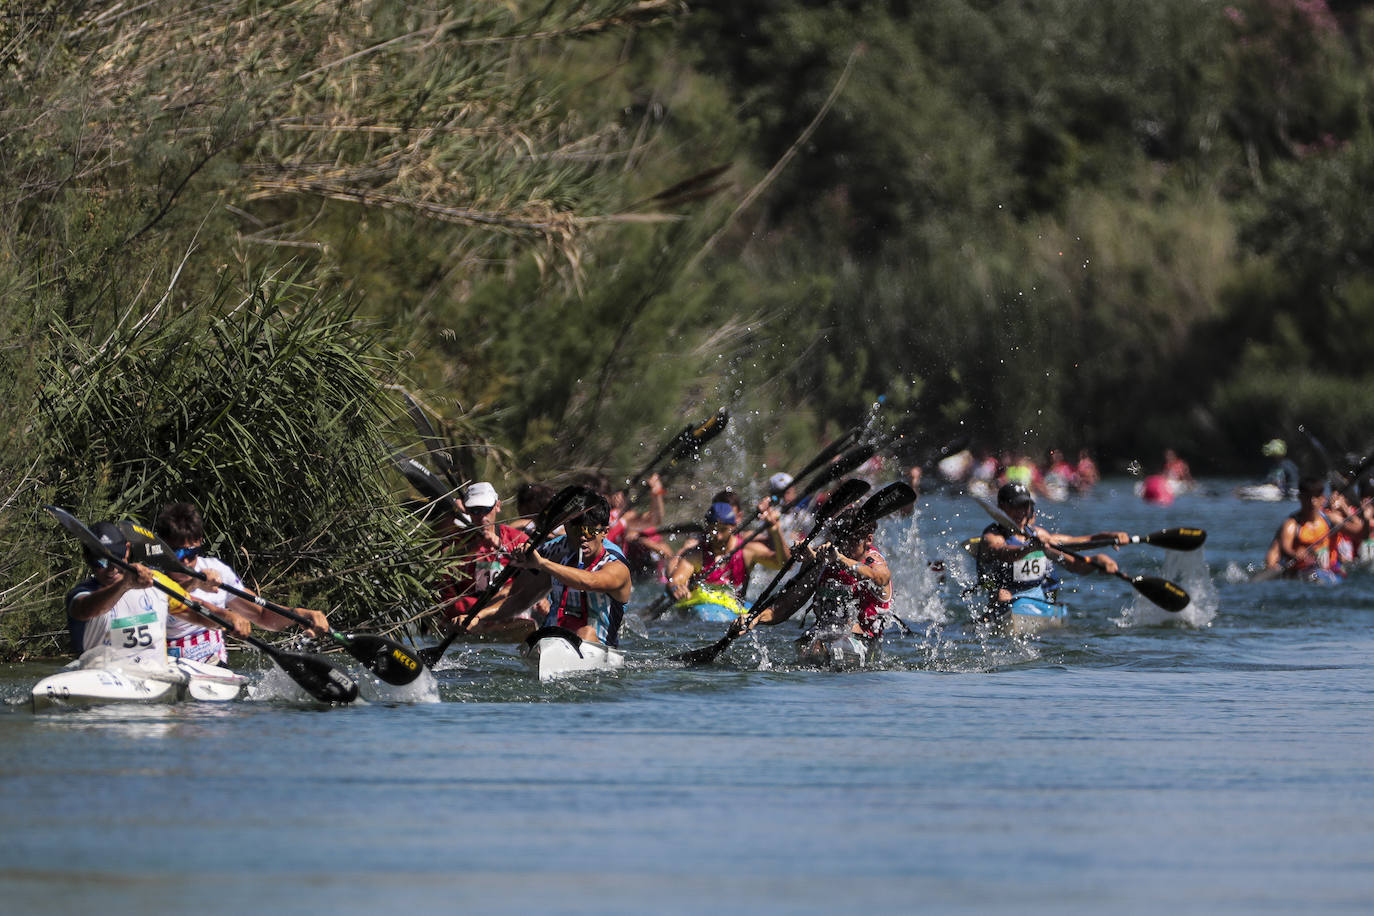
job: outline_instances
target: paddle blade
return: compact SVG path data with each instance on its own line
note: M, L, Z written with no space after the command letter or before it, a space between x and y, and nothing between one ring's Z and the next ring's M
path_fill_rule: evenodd
M894 482L867 499L858 511L860 519L865 522L874 522L892 513L909 507L916 501L917 495L913 488L905 482Z
M728 633L723 638L710 645L668 657L670 661L679 662L690 667L702 666L711 664L724 652L735 639L734 633Z
M1197 549L1203 545L1206 539L1206 531L1198 528L1173 528L1159 531L1140 537L1140 542L1165 549L1180 551L1189 551Z
M698 448L718 436L728 425L729 413L727 408L721 407L717 412L693 430L692 437L694 448Z
M843 483L827 497L815 511L814 516L817 523L808 539L818 532L821 524L828 521L843 509L867 493L871 487L867 482L859 479L850 479Z
M330 704L349 704L358 697L359 689L357 684L350 676L336 668L325 659L314 656L278 651L271 652L270 657L291 678L316 700Z
M1135 576L1128 579L1135 589L1148 600L1165 610L1172 613L1180 612L1190 604L1191 598L1185 590L1169 580L1157 577Z
M404 646L388 638L367 634L334 634L350 654L381 680L392 685L403 686L411 683L419 677L423 666L422 660Z

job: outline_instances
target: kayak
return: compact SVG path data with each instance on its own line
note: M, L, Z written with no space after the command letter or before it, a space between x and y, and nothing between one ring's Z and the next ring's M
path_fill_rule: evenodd
M1237 487L1234 492L1235 496L1243 500L1269 502L1278 502L1291 498L1289 493L1277 485L1269 483L1254 485L1249 485Z
M539 629L528 636L520 648L520 654L541 682L589 671L602 671L620 669L624 663L624 654L617 649L583 640L571 631L561 627L547 626Z
M983 623L1012 635L1029 635L1065 626L1068 618L1068 607L1042 595L1024 594L1013 598L1009 610L988 610L981 619Z
M870 642L852 633L836 632L805 637L798 643L798 659L801 664L840 670L863 668L870 659Z
M55 707L75 707L122 703L169 703L187 699L205 702L225 702L237 699L245 693L247 678L224 668L178 658L169 660L167 668L162 670L92 664L67 669L39 681L31 690L34 711L39 711Z
M751 608L750 603L739 600L733 590L727 587L696 586L689 592L688 596L673 605L674 609L681 613L702 621L717 622L729 622L749 612Z

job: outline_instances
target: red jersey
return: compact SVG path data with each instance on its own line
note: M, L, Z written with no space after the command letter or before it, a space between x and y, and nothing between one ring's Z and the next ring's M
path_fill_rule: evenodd
M479 531L467 532L450 540L445 551L454 556L457 561L442 574L440 582L440 598L446 605L444 612L447 617L455 620L467 614L497 574L508 564L510 554L528 542L530 538L523 532L503 524L497 524L500 543L499 548L491 544Z

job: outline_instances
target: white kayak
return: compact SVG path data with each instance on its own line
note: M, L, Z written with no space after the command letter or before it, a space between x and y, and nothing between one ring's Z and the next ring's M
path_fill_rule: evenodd
M1249 485L1237 487L1234 492L1237 498L1250 501L1275 502L1283 501L1293 497L1292 495L1276 484L1266 483L1265 484Z
M31 690L34 711L58 707L74 707L123 703L170 703L185 699L207 702L225 702L237 699L245 693L248 679L225 668L182 659L170 659L165 669L110 665L97 662L66 669L39 681Z
M870 651L870 642L852 633L833 632L811 635L798 643L798 659L801 664L840 670L863 668L875 653Z
M543 682L584 672L620 669L624 664L624 654L617 649L585 641L568 629L550 626L541 628L528 636L520 648L520 655Z

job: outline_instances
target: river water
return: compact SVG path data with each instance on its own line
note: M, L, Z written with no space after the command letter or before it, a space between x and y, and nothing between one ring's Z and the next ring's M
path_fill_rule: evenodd
M914 515L887 521L881 535L901 589L896 608L916 634L890 636L878 669L844 674L789 666L793 624L737 644L711 669L686 670L659 662L664 654L716 640L722 624L659 623L625 637L630 669L543 687L526 675L511 646L460 647L409 697L367 690L374 702L332 710L283 701L32 713L26 690L57 664L0 666L0 907L6 914L179 912L372 913L424 907L442 911L584 913L909 911L1018 912L1370 912L1374 907L1374 574L1359 571L1335 588L1244 579L1289 506L1241 502L1218 480L1162 509L1139 502L1126 480L1109 481L1091 496L1042 507L1041 523L1069 532L1197 525L1210 532L1205 550L1184 555L1133 545L1119 555L1127 572L1169 576L1193 593L1194 606L1172 617L1138 600L1126 582L1104 577L1070 580L1071 627L1031 640L979 637L959 592L972 567L956 546L988 522L968 498L923 497ZM944 583L926 565L937 558L949 564Z

